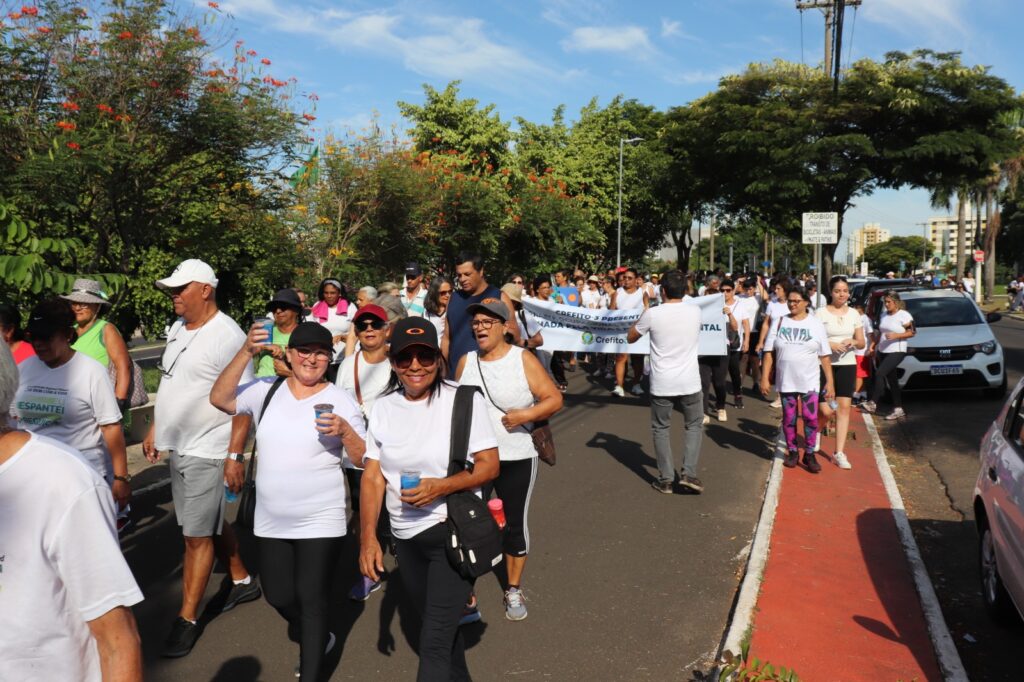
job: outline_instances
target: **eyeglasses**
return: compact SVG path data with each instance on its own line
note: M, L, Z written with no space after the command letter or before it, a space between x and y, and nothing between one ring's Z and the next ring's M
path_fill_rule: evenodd
M452 289L448 289L446 290L441 290L438 292L438 296L450 296L452 293Z
M332 351L328 351L324 349L314 348L291 348L296 354L300 360L305 360L313 356L314 360L317 362L324 360L330 360L333 354Z
M475 319L471 321L470 325L473 330L478 329L489 330L496 324L501 323L501 320L494 318L487 318L478 320Z
M70 301L70 305L72 309L81 308L88 308L92 305L98 305L100 304L89 303L77 301Z
M797 305L806 302L801 298L797 298L799 299L787 299L787 304L790 305Z
M356 326L357 332L364 332L371 329L376 330L381 330L386 326L386 322L377 318L373 319L356 320Z
M427 348L417 348L413 349L404 350L397 355L394 360L396 366L400 369L404 370L410 368L414 359L416 359L420 366L427 369L432 368L437 362L439 353L435 350Z

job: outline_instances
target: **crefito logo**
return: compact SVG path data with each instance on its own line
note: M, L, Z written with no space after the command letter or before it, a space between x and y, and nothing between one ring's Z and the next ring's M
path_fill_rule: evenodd
M589 344L593 343L594 339L594 335L590 332L584 331L581 336L583 344Z

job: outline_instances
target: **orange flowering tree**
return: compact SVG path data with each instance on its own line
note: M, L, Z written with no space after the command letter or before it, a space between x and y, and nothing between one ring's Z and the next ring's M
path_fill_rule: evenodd
M279 247L291 236L275 212L289 203L282 172L298 146L307 141L315 103L302 97L293 78L275 73L270 62L238 41L226 64L216 58L217 51L230 52L216 2L192 14L177 15L164 0L116 0L102 5L101 15L75 0L44 0L9 11L0 24L0 169L7 181L0 191L37 230L39 238L76 238L81 248L50 256L61 270L76 273L117 273L127 277L115 308L125 332L142 322L148 329L162 328L168 308L151 284L185 257L203 257L221 274L220 303L236 315L260 307L269 289L289 283L296 264L294 249Z

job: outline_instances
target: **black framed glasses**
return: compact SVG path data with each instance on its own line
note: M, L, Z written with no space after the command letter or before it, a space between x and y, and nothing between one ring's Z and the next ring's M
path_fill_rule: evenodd
M494 318L487 318L478 320L475 319L470 322L471 329L480 329L489 330L496 324L501 323L501 320Z
M355 323L357 332L363 332L371 329L376 330L381 330L386 326L386 322L377 318L367 319L357 320Z

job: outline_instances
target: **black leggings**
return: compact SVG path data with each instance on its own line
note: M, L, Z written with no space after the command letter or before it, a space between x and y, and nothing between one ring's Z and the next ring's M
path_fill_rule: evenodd
M258 537L262 585L266 599L288 622L289 639L300 643L300 670L303 680L319 681L328 637L329 610L332 581L344 539L337 537L302 539L283 539Z
M902 407L901 392L896 370L901 361L906 356L905 352L879 353L880 361L873 375L874 381L870 398L875 404L879 401L887 384L889 388L894 407Z
M738 350L730 350L728 358L728 371L732 386L732 391L734 396L741 396L742 392L742 374L740 370L740 366L743 355L742 351Z
M562 385L567 383L565 372L564 362L569 353L560 351L556 351L551 354L550 369L556 384Z
M504 542L504 553L514 556L528 556L530 546L528 524L528 511L538 469L538 457L532 457L524 460L501 461L498 477L482 488L482 494L485 500L489 499L492 488L502 501L507 524Z
M472 591L471 583L459 575L451 565L444 549L448 538L447 526L438 524L408 539L396 539L400 573L405 588L422 618L419 645L419 664L417 682L430 682L471 679L466 663L464 642L459 626L460 617Z
M715 397L715 409L724 409L726 394L725 383L728 360L726 355L719 356L699 356L698 361L702 387L705 403L705 411L710 410L711 387L713 384Z

